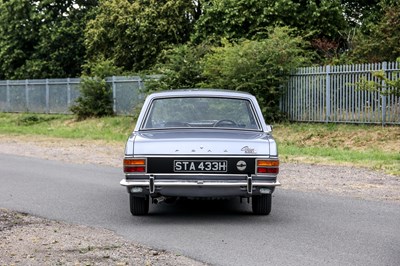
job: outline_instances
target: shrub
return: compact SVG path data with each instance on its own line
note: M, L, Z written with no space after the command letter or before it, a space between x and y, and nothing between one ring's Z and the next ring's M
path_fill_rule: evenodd
M88 72L91 77L86 75L82 77L82 80L79 89L81 94L76 100L75 104L71 106L70 110L76 115L78 120L82 120L91 117L97 117L110 116L114 114L113 107L112 90L110 85L106 82L105 78L119 73L119 69L115 67L108 61L104 61L96 64L86 66Z
M223 41L223 46L213 49L213 52L207 55L203 61L203 76L207 79L203 86L237 90L250 92L257 97L259 101L266 119L272 121L280 120L281 116L279 109L279 101L282 93L282 89L288 79L288 75L291 70L309 62L311 57L305 50L306 44L301 37L292 37L293 30L286 27L278 27L271 30L267 39L256 41L244 40L239 43L231 43L227 41Z
M382 70L380 71L376 71L372 72L373 80L371 80L365 77L361 77L359 82L355 84L357 89L367 91L374 92L378 92L382 96L389 96L393 95L395 97L400 97L400 71L394 71L392 74L392 78L388 78L386 72ZM400 58L398 58L396 62L400 63Z

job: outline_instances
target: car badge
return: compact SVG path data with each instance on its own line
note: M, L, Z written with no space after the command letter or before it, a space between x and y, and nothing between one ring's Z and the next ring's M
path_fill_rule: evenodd
M238 161L236 165L236 166L239 171L243 171L245 170L247 166L246 162L241 160L242 161Z
M254 148L250 148L247 146L245 146L240 150L243 151L247 154L255 154L256 152Z

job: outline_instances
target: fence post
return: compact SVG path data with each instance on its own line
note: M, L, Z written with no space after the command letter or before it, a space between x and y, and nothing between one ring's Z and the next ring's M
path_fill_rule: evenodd
M112 85L113 101L113 111L116 115L117 110L117 106L115 105L117 105L116 94L115 76L112 76Z
M45 102L46 106L46 112L47 114L50 113L49 102L49 81L50 80L46 79L46 94L45 98L46 104Z
M71 104L71 91L70 78L67 78L67 109L69 109ZM67 111L68 113L68 110Z
M384 94L386 90L385 86L386 86L384 79L382 82L382 91L380 92L384 93L380 95L382 99L381 98L382 103L382 107L381 105L382 111L382 126L384 126L386 121L386 104L387 98L385 94ZM382 65L382 69L384 72L385 73L385 77L387 77L387 62L383 62Z
M6 97L7 103L6 110L9 112L11 112L10 94L10 89L9 80L7 80L6 83Z
M331 88L330 83L331 85L330 78L330 65L327 65L326 68L326 123L329 123L330 118L331 102L330 96Z
M26 106L26 110L24 111L29 112L29 82L27 78L25 81L25 90Z

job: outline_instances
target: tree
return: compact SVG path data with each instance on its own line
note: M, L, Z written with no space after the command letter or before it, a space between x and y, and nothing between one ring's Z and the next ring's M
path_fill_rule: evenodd
M299 35L309 35L334 39L340 37L339 32L348 26L343 15L343 8L340 1L292 0L261 1L255 0L212 0L208 5L204 6L203 14L197 23L193 38L195 42L200 42L211 39L215 41L219 41L221 37L225 38L229 40L236 41L242 38L251 39L264 38L262 34L265 28L277 25L295 28L299 31Z
M368 24L370 20L376 20L376 17L379 16L380 10L379 4L381 0L342 0L342 5L344 9L345 17L346 19L352 27L356 27L363 24Z
M96 17L88 23L85 36L88 61L97 61L105 59L111 60L115 66L121 67L126 71L138 71L150 68L154 64L159 53L170 46L180 44L187 42L191 33L194 21L198 14L197 6L195 2L184 0L142 0L138 1L118 0L111 0L109 1L101 1L96 13Z
M279 101L282 91L282 85L286 82L290 70L309 62L310 56L306 50L306 43L301 37L292 37L293 30L286 27L273 28L269 33L269 38L257 41L246 40L236 43L224 41L222 47L215 48L212 53L206 56L203 61L203 74L206 81L203 86L227 89L246 91L255 95L260 103L266 119L270 120L275 120L279 119Z
M231 42L226 39L222 40L222 46L213 46L204 44L198 45L182 45L167 52L163 57L162 63L158 64L155 70L162 75L160 79L147 81L146 85L147 91L203 87L246 91L255 95L259 101L266 118L271 121L281 119L278 103L282 92L282 85L286 82L290 70L311 62L312 55L307 49L307 42L299 37L292 37L294 30L287 27L277 27L268 30L268 38L261 40L242 40L238 42Z
M383 4L382 6L383 14L380 20L375 23L370 24L368 29L363 32L359 31L353 42L354 49L350 51L350 60L357 63L391 61L395 61L400 55L400 4L387 5Z
M63 77L75 77L80 75L82 61L84 56L83 35L83 29L89 14L90 9L98 3L94 0L89 1L79 0L62 0L54 1L46 0L42 1L24 0L12 0L8 1L0 1L0 79L50 78Z
M159 73L160 77L157 79L147 79L146 86L146 91L149 92L154 91L175 89L194 88L198 86L204 81L202 66L199 62L202 60L205 55L211 51L211 47L205 44L195 46L193 45L186 44L184 45L177 46L172 49L163 52L159 63L151 69L152 73Z

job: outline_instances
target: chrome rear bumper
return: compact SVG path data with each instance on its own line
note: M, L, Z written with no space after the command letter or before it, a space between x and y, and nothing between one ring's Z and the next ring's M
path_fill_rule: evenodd
M155 186L199 186L222 187L238 187L247 186L248 182L232 182L226 181L222 182L220 181L189 181L175 180L177 181L171 180L166 181L160 180L155 180L154 183ZM120 185L125 186L150 186L150 180L136 180L138 181L122 179L120 182ZM279 186L282 184L278 181L273 182L267 181L256 181L251 184L257 187L265 187L263 186L272 187Z
M218 180L171 180L155 179L154 176L150 176L149 179L143 180L131 180L123 179L120 181L120 185L130 188L133 187L143 187L147 189L151 195L159 188L176 187L206 188L246 188L248 194L252 194L252 193L255 188L276 187L282 184L278 181L269 181L265 180L261 181L259 180L253 181L252 177L247 177L247 181L222 180L224 181Z

